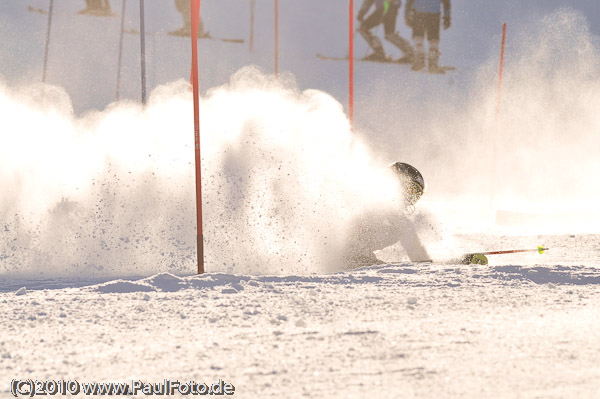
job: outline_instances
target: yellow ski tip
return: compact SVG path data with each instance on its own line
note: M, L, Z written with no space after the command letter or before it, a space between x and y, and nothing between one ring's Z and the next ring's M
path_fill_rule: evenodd
M544 254L542 253L550 248L545 248L543 245L538 247L538 251L540 254Z

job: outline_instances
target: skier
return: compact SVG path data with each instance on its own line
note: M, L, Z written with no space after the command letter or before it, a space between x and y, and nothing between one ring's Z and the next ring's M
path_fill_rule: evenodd
M178 11L181 13L184 25L180 28L176 30L169 32L170 35L181 36L191 36L191 17L190 0L175 0L175 5ZM202 19L200 17L199 20L198 38L209 38L210 36L209 32L205 32Z
M451 25L450 4L450 0L408 0L405 11L405 19L408 26L412 27L416 53L413 63L412 70L422 70L425 66L425 51L424 46L425 36L426 34L429 42L428 69L430 73L444 73L444 69L438 65L440 53L439 49L440 31L440 20L441 6L443 3L443 26L446 31Z
M344 253L344 263L349 267L381 263L373 252L379 250L399 242L409 257L410 261L425 261L430 259L429 255L419 240L414 226L407 215L414 210L414 206L424 192L425 186L424 179L417 169L405 163L397 162L390 167L399 179L404 190L403 196L405 209L397 212L381 211L375 210L363 215L353 223L351 230L347 238Z
M356 19L360 22L359 32L373 50L373 53L363 58L363 60L372 61L388 61L384 49L380 39L369 30L383 23L386 39L402 51L403 56L397 61L401 63L408 63L412 62L414 51L409 41L401 37L396 31L396 22L398 11L401 5L401 0L364 0ZM365 18L365 16L375 3L375 9L370 15Z
M101 16L110 16L114 15L111 10L109 0L85 0L86 8L78 12L78 14L86 15Z

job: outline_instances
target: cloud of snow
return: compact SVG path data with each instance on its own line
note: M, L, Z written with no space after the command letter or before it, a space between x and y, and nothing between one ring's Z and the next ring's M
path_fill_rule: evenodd
M394 134L377 136L393 150L383 160L372 154L351 131L341 104L327 94L316 90L299 91L291 76L282 75L278 81L250 67L234 75L229 84L210 90L201 102L201 130L203 165L204 231L207 270L240 273L305 273L329 271L340 266L339 252L352 219L370 207L394 211L398 209L398 183L386 173L386 165L394 160L408 161L423 171L429 190L418 206L426 211L415 216L421 236L434 220L442 229L432 229L430 245L444 241L462 227L481 228L491 207L502 220L524 223L541 233L596 228L598 216L600 161L600 44L589 31L585 16L566 8L526 26L509 26L499 122L496 126L498 56L496 52L473 79L466 101L455 103L426 75L417 77L427 90L441 90L438 99L387 112L375 101L378 116L384 113ZM106 110L75 117L70 99L62 88L48 86L17 89L0 86L0 274L43 275L142 275L159 272L194 273L196 260L194 152L191 96L187 82L180 81L154 89L145 110L137 103L123 102L109 106ZM429 109L423 120L417 120L416 107ZM495 176L492 180L493 147L495 151ZM436 256L448 248L431 251Z
M496 119L500 46L500 35L492 41L491 56L488 62L480 67L470 86L469 93L457 103L450 90L439 85L440 97L425 104L431 111L421 125L417 135L412 133L411 127L405 128L407 137L419 137L409 142L414 162L427 176L430 192L425 201L431 200L431 208L444 208L443 220L450 221L451 229L461 225L471 229L488 228L492 223L521 225L517 231L524 232L523 226L527 226L540 233L553 232L595 231L600 216L597 205L600 201L600 186L596 185L600 172L600 39L591 34L586 16L569 8L559 10L526 25L508 24L499 119Z
M542 208L553 203L563 209L578 207L595 211L600 197L600 188L592 182L600 175L600 82L600 39L591 35L585 15L567 9L563 9L542 19L533 32L527 29L519 30L513 39L517 44L513 50L516 54L506 65L506 74L503 80L500 121L494 136L497 150L497 180L499 205L511 206L514 198L536 203ZM489 113L491 99L487 99ZM493 131L492 127L488 126L488 131Z
M0 200L0 273L53 276L60 275L142 275L165 270L180 273L194 273L196 265L195 192L192 99L188 83L181 81L155 89L145 109L136 103L115 103L102 112L95 112L79 117L74 116L67 94L57 87L46 87L42 98L40 87L16 91L1 86L0 180L4 193ZM206 271L280 274L322 272L341 268L340 251L352 219L368 208L398 210L401 202L397 182L384 163L374 158L352 133L341 105L329 95L316 90L299 91L290 75L277 80L249 66L236 73L229 84L209 91L201 103L201 135Z

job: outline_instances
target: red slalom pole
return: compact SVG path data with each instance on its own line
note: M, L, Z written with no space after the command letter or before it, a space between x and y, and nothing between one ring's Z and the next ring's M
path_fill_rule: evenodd
M45 86L47 74L48 56L50 41L52 22L53 10L54 0L50 0L48 15L47 31L46 36L46 41L44 57L42 77L42 82Z
M353 49L353 43L354 31L353 22L354 18L353 5L353 0L349 0L349 118L351 131L353 128L353 107L354 99L353 93L354 89L353 84L353 68L354 64Z
M496 121L498 122L500 110L501 90L502 86L503 64L505 47L506 31L506 23L503 24L502 37L501 50L500 63L499 74L498 95L497 102L496 117Z
M198 267L198 274L204 274L204 252L203 241L202 218L202 200L201 177L200 135L199 128L199 100L198 77L198 62L197 45L199 16L200 0L191 0L192 24L191 40L192 42L192 74L193 96L194 119L195 155L196 185L197 230L197 245Z
M503 66L505 48L506 34L506 23L503 23L502 34L501 49L500 60L499 75L498 92L496 113L495 122L495 127L494 132L492 138L492 172L490 196L490 210L494 208L495 185L496 175L496 161L497 155L496 140L497 130L499 130L500 112Z
M275 0L275 16L274 14L275 20L275 74L276 78L278 76L279 50L279 41L278 37L279 25L278 21L279 11L279 1Z

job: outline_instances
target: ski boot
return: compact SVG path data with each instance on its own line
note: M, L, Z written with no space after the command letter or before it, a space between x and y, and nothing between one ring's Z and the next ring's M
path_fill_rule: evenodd
M388 59L383 51L376 51L360 59L363 61L386 62L388 61Z
M406 54L397 60L396 62L400 64L413 64L414 60L414 55L412 54Z
M109 17L114 16L110 8L110 3L106 0L86 0L86 8L78 12L79 15L85 15L98 16Z
M184 26L174 31L170 31L168 34L170 35L177 36L191 36L191 28Z
M187 26L184 26L176 30L172 31L171 31L167 34L174 36L191 37L191 27ZM198 38L203 39L210 39L211 37L210 32L206 31L198 31Z
M428 67L428 71L429 73L440 74L444 74L445 70L438 65L440 52L434 49L430 49L429 54Z
M411 68L414 71L418 71L422 70L425 66L425 55L422 53L417 53L413 61L413 64Z

